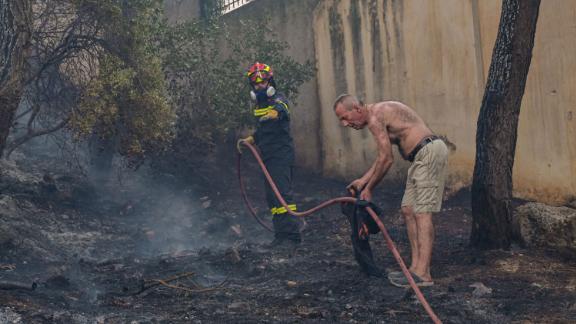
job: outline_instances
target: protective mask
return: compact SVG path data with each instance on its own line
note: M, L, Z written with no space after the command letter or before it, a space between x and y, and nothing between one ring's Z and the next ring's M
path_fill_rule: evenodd
M276 92L275 88L271 86L270 86L265 90L251 90L250 95L252 100L258 102L263 102L274 96Z

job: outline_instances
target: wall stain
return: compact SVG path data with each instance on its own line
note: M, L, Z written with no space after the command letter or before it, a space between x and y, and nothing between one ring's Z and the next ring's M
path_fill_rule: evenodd
M396 42L396 47L398 50L395 61L397 62L398 66L397 70L400 74L398 80L405 81L407 77L407 71L405 57L405 53L404 40L402 34L402 28L404 20L404 7L403 0L392 0L393 20L395 40ZM402 85L398 88L402 91Z
M365 100L366 89L363 74L365 70L365 65L363 53L362 30L362 23L361 10L359 1L352 0L348 19L351 29L353 58L354 62L349 62L354 65L355 79L356 96Z
M366 86L364 77L364 73L366 73L363 51L362 30L362 21L360 1L351 0L350 12L348 18L351 30L353 58L353 62L350 63L354 65L354 79L356 92L355 95L362 100L366 100ZM367 136L366 132L360 132L361 138L366 140Z
M373 78L372 76L373 83L373 87L375 90L374 94L375 100L380 100L380 93L383 89L383 81L384 77L383 70L382 48L378 10L378 0L371 0L369 6L370 19L371 31L372 55L373 59L372 66Z
M332 61L334 73L334 84L337 95L347 92L347 85L345 68L346 64L345 55L345 39L343 29L343 23L341 15L338 11L337 4L333 4L329 9L329 27L331 46ZM348 130L340 126L340 135L345 146L351 145L351 141L349 135Z
M392 62L390 51L391 37L387 22L390 18L388 16L388 0L383 0L382 11L383 12L382 17L383 21L384 31L386 35L386 47L385 45L386 56L388 63Z
M332 59L335 81L336 93L344 93L347 89L346 85L345 70L345 60L344 35L342 27L343 25L341 17L337 10L336 5L329 8L329 28L331 44L331 49Z

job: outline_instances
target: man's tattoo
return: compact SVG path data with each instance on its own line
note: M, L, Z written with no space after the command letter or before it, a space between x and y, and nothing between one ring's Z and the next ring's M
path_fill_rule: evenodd
M401 108L397 108L395 112L395 114L401 122L416 122L417 120L416 116L412 113L411 112Z

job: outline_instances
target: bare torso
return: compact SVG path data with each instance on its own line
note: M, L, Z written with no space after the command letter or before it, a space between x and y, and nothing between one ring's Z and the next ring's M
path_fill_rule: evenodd
M387 134L391 143L398 146L402 155L405 159L422 139L433 134L421 118L409 107L399 102L393 101L386 101L367 106L369 111L368 128L374 133L373 129L385 126Z

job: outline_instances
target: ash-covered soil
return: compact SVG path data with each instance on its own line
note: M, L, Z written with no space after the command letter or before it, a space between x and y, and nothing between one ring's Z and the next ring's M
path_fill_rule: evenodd
M94 181L62 170L46 170L20 163L2 162L0 177L0 288L0 323L270 323L283 322L410 323L431 321L410 290L393 287L386 279L368 277L361 273L353 257L348 222L337 207L330 207L308 218L302 245L295 250L267 248L272 235L258 225L245 210L238 187L234 159L220 159L206 163L198 163L193 174L179 175L153 174L144 170ZM432 308L444 323L576 323L576 261L553 251L514 249L507 251L479 252L467 247L471 220L468 191L461 191L447 201L442 212L436 216L436 239L432 272L436 285L422 289ZM295 199L301 210L342 194L345 183L330 180L295 169ZM383 183L375 194L375 202L384 208L384 222L404 257L409 257L405 228L398 210L402 192L401 186ZM261 176L253 163L248 163L246 175L251 198L265 216ZM385 269L399 269L379 233L370 238L378 265Z

